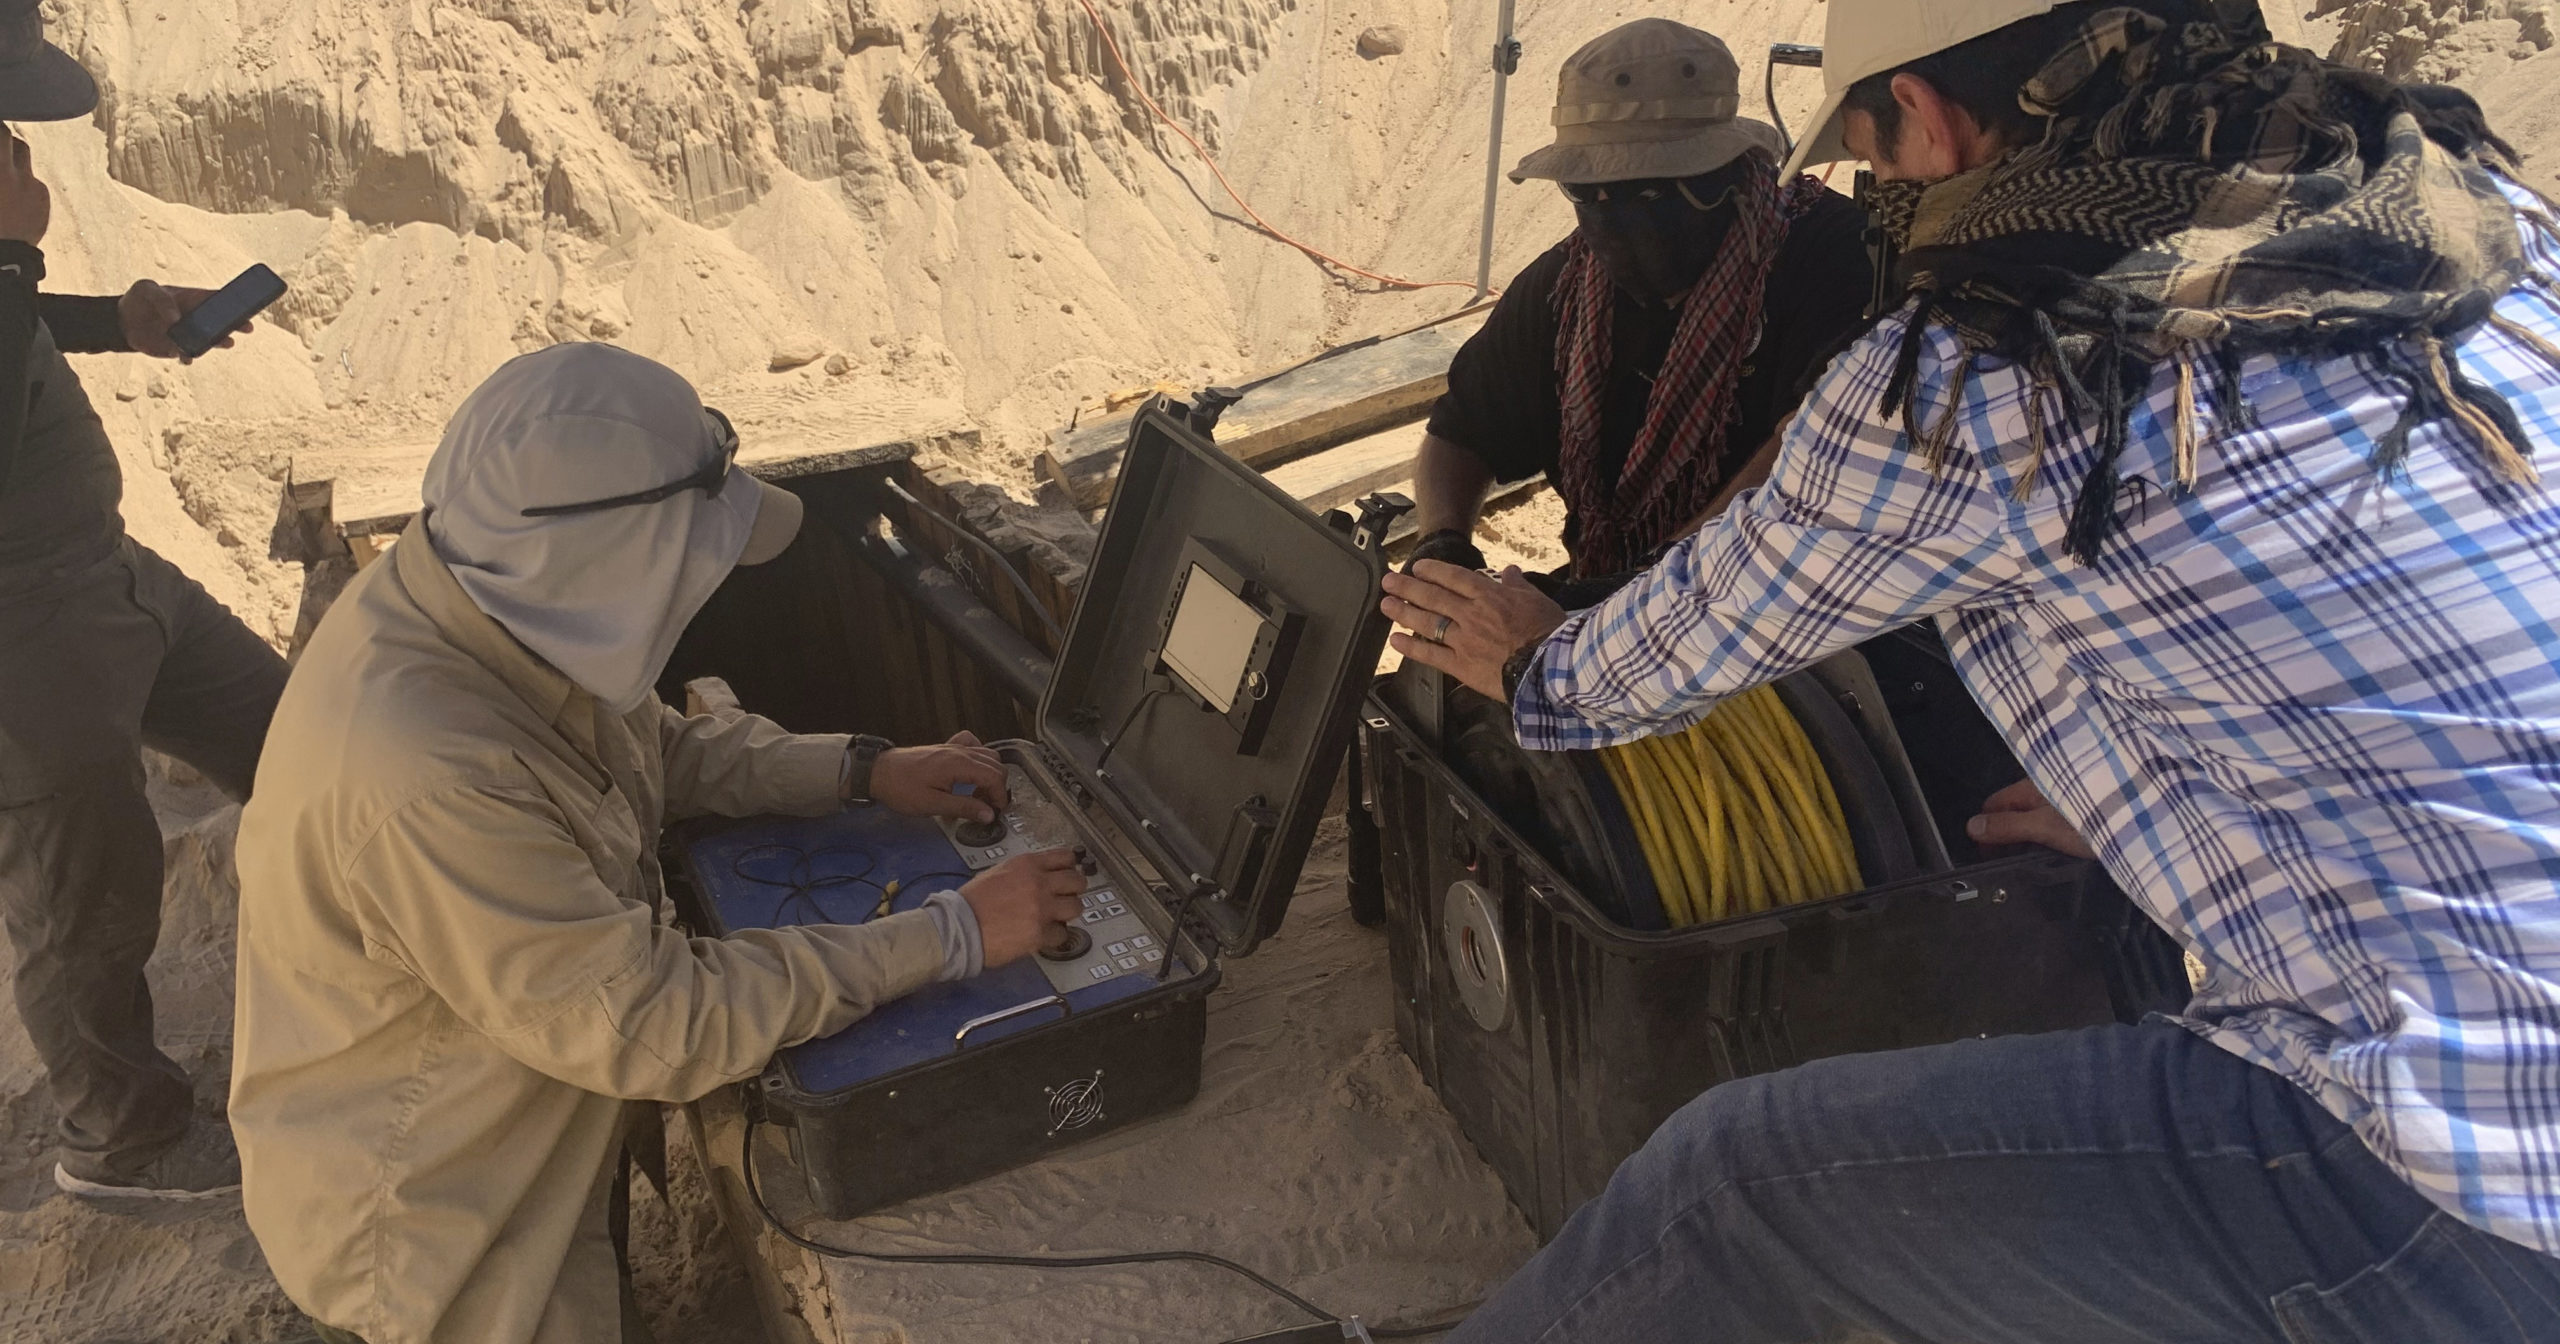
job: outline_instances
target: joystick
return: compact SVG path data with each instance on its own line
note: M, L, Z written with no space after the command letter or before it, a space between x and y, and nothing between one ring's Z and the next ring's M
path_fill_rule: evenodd
M1039 955L1045 959L1058 962L1070 962L1082 957L1091 949L1093 940L1090 934L1081 927L1067 925L1061 927L1059 935L1054 935L1050 943L1041 948Z
M999 816L985 821L961 821L955 824L952 832L954 840L965 846L980 848L996 846L1004 841L1006 832L1003 820Z

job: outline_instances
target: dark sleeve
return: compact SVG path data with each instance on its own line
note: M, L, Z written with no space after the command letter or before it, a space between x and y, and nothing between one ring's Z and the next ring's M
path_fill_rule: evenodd
M1767 297L1766 360L1776 379L1777 414L1783 416L1801 402L1831 362L1867 330L1866 309L1872 294L1874 272L1864 239L1867 215L1853 201L1830 192L1793 224L1773 272Z
M133 349L125 332L116 296L74 296L45 294L38 297L38 311L52 333L58 347L66 353L102 353L129 352Z
M1500 482L1523 480L1554 468L1559 458L1561 413L1555 370L1554 289L1567 257L1561 244L1527 267L1505 292L1484 326L1460 350L1451 364L1448 392L1435 405L1427 431L1482 458Z
M28 379L26 369L38 321L38 287L44 273L42 253L34 245L13 241L0 241L0 490L6 490L18 456L27 414Z

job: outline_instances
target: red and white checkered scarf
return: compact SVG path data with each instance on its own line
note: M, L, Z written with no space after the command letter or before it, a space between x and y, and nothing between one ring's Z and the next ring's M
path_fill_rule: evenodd
M1562 406L1560 473L1563 496L1578 526L1572 564L1577 577L1596 577L1625 572L1705 510L1724 483L1723 459L1737 414L1742 370L1762 336L1767 277L1790 226L1827 188L1809 175L1780 192L1774 168L1758 156L1747 156L1744 181L1738 186L1739 215L1716 256L1683 302L1681 322L1651 391L1645 423L1617 480L1603 480L1598 444L1618 296L1606 268L1579 234L1569 243L1568 260L1554 291L1559 333L1557 360Z

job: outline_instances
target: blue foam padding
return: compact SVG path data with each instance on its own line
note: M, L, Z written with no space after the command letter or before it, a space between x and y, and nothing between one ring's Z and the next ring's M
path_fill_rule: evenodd
M936 824L872 807L816 818L770 818L746 823L697 839L687 849L697 887L727 931L821 923L860 924L875 916L886 884L900 882L892 913L917 909L931 893L959 888L971 876L962 857ZM1035 962L1026 960L962 982L933 985L878 1009L841 1033L787 1049L782 1057L796 1084L812 1093L829 1093L956 1053L952 1037L968 1021L1049 996L1054 989ZM1087 1011L1156 988L1152 976L1121 976L1065 995L1070 1011ZM1060 1020L1065 1015L1051 1008L971 1033L971 1049Z

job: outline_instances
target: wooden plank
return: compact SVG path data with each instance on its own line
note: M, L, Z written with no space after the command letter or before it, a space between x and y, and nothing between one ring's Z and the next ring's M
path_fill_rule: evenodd
M317 625L359 571L358 562L351 555L305 562L303 584L298 604L295 630L290 639L286 656L289 663L296 662L316 631Z
M818 1344L841 1341L823 1264L816 1255L778 1235L763 1218L746 1182L742 1163L747 1160L743 1089L753 1083L728 1087L681 1108L687 1133L703 1165L721 1226L730 1237L738 1262L745 1267L763 1336L777 1344ZM780 1216L806 1218L806 1193L778 1129L765 1128L756 1157L758 1185Z
M395 462L367 462L362 484L338 481L336 510L343 536L397 535L421 508L420 485L433 448L402 453ZM852 470L909 460L923 447L951 432L939 430L895 442L849 447L839 444L781 443L749 444L742 449L738 463L760 479L779 480Z
M1071 618L1081 568L1074 559L1073 538L1038 532L1003 491L971 482L949 468L919 469L911 464L900 469L896 479L923 507L957 524L1004 558L1005 566L1032 591L1028 597L997 569L995 558L953 536L948 526L890 494L880 505L907 537L956 574L992 609L1040 650L1054 657L1060 651L1050 623L1062 630ZM1081 528L1080 519L1049 519ZM1069 567L1065 577L1050 568L1060 565Z
M1316 514L1348 504L1372 492L1411 481L1414 462L1426 429L1418 423L1383 432L1270 470L1266 478Z
M713 715L725 720L733 720L743 716L745 712L736 693L723 678L707 676L693 679L686 683L686 714L696 717Z
M1484 504L1489 509L1524 500L1547 488L1546 480L1542 476L1493 487ZM1416 537L1419 529L1418 513L1407 513L1389 528L1387 543L1392 548ZM1412 497L1414 492L1410 481L1386 488Z
M1267 468L1423 418L1446 388L1448 365L1461 345L1481 327L1488 311L1479 307L1433 324L1300 365L1253 389L1223 416L1217 437L1220 445L1241 462ZM1118 416L1057 435L1042 459L1041 470L1081 508L1099 507L1107 500L1130 429L1131 417Z
M1054 659L1059 652L1020 591L1003 573L993 573L997 561L982 549L952 535L952 530L929 517L915 517L919 535L932 536L946 566L962 576L987 604L1039 649ZM971 518L954 489L967 483L956 471L946 467L907 473L920 502L966 529L970 535L993 549L1013 575L1020 576L1034 569L1028 540L1006 528L1002 536Z
M329 479L296 481L289 470L280 492L277 518L271 531L269 560L281 563L315 564L348 556L348 547L335 525L335 482Z

